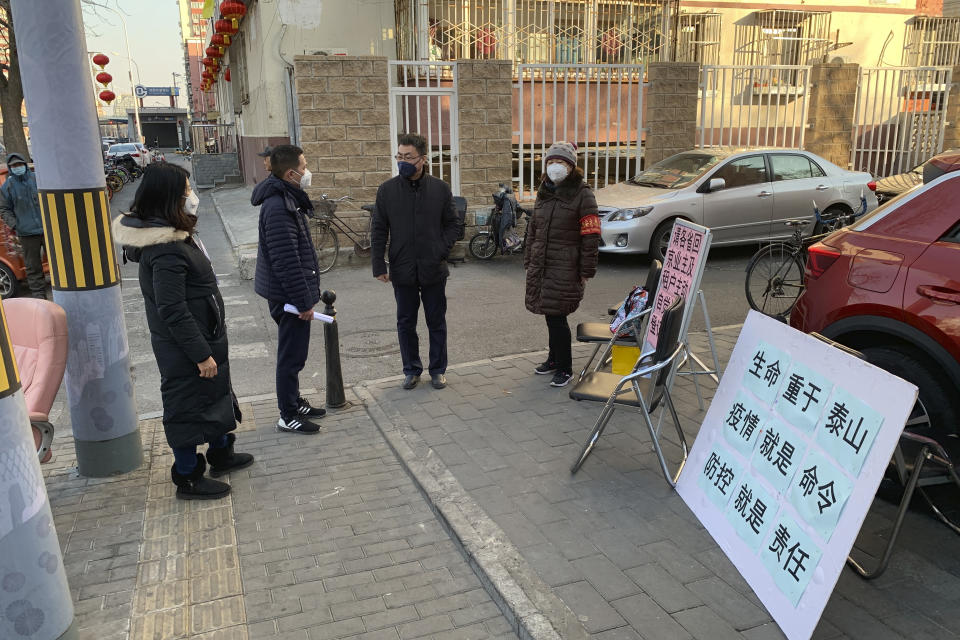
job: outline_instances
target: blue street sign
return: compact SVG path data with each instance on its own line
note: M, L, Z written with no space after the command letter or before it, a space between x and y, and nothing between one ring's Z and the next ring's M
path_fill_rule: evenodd
M135 96L138 98L165 96L179 96L179 87L148 87L141 85L135 85Z

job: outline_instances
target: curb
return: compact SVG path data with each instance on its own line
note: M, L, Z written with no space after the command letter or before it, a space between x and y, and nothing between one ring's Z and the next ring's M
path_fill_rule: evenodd
M423 495L485 589L522 640L585 640L590 637L578 618L529 565L503 531L463 488L445 465L399 413L387 410L379 404L368 386L400 377L392 377L377 381L368 381L357 384L354 391L366 407L367 412ZM503 360L498 358L461 364L467 366ZM509 356L515 358L529 356L525 353Z
M237 263L238 273L241 279L245 280L249 280L253 279L255 274L257 253L254 245L252 245L253 250L248 252L243 249L244 246L251 247L251 245L241 245L237 240L226 220L215 195L217 189L211 189L209 192L214 209L220 219L221 225L227 237Z

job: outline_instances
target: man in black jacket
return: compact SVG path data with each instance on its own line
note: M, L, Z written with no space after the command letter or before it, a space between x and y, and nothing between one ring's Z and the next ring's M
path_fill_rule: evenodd
M304 188L309 186L311 177L302 150L295 145L277 145L271 152L271 175L254 189L251 200L253 206L260 206L258 256L255 275L255 292L268 300L270 315L278 325L276 388L280 417L276 426L279 431L303 433L316 433L320 427L308 419L325 416L325 409L312 407L300 396L298 375L305 365L308 352L313 308L320 299L317 258L307 224L307 216L312 214L312 206ZM284 311L285 304L293 305L298 313Z
M383 282L392 282L397 304L397 326L404 375L403 389L414 389L424 368L419 355L419 341L416 329L421 299L429 332L429 370L432 386L439 390L446 386L445 370L447 366L445 285L449 272L445 261L458 236L459 222L453 203L451 189L445 182L426 173L426 140L416 134L402 134L399 139L397 159L400 175L385 182L378 189L371 236L373 276ZM384 259L385 247L390 240L389 274Z

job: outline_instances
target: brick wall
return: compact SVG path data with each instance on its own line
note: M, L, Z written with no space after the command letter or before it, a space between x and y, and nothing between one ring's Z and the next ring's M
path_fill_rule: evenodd
M646 133L644 155L644 166L648 167L673 154L692 149L696 141L697 112L700 66L696 63L654 62L647 66L648 86L644 104Z
M213 187L218 182L223 182L229 177L239 176L238 153L222 153L220 154L193 154L191 159L192 165L191 174L196 185L203 188Z
M808 126L804 147L808 150L843 168L848 168L851 161L853 127L859 71L859 65L852 63L826 63L813 66L811 72L811 86L808 109Z
M468 200L468 211L492 206L491 196L499 183L510 184L512 179L512 62L503 60L459 60L458 65L458 90L461 180L461 194Z
M338 209L338 215L346 219L366 219L366 213L358 209L362 205L374 202L378 185L391 177L392 154L394 145L389 136L389 121L387 59L382 57L296 56L294 60L296 90L298 102L301 144L313 177L309 194L316 199L324 192L332 197L351 196L355 202L345 203Z

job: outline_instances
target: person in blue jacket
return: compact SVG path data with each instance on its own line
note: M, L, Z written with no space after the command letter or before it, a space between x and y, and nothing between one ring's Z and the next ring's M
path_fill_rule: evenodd
M25 156L14 152L8 155L6 161L9 172L9 176L0 189L0 215L5 223L17 234L22 248L28 284L34 298L46 299L46 282L42 267L42 254L44 235L37 185L33 172L29 170Z
M307 223L307 217L313 214L312 205L304 189L310 185L311 175L301 148L294 145L278 145L273 148L270 155L271 175L255 187L251 199L253 206L260 206L258 254L255 276L255 293L267 299L270 314L278 326L276 389L280 417L276 426L278 431L300 433L317 433L321 427L309 419L325 416L325 409L313 407L300 396L298 375L305 365L308 354L313 307L320 301L320 294L317 258ZM296 314L283 310L287 303L296 308Z

